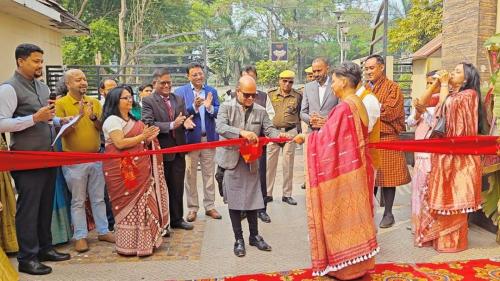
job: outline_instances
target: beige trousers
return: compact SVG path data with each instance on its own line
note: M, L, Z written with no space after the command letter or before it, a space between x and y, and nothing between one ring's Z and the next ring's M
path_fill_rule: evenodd
M215 209L214 200L215 202L215 183L214 179L215 169L215 149L206 149L202 150L198 150L187 153L185 158L186 162L185 189L188 210L196 212L199 210L199 205L197 183L197 170L198 164L200 162L203 185L203 192L204 196L203 203L206 211ZM202 137L202 143L207 141L206 137Z
M282 163L283 173L283 197L292 197L292 186L294 159L295 152L296 146L295 142L287 142L282 149L277 143L269 143L267 146L267 171L266 175L267 187L267 196L272 196L277 170L279 155L281 149L283 152L283 159ZM293 136L297 135L297 129L293 129L287 132L293 137Z

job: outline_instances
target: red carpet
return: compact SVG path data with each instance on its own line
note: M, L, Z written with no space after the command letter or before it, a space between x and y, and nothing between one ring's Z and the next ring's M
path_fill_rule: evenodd
M396 263L386 264L377 264L374 270L364 277L358 280L366 281L370 280L377 281L424 281L428 280L441 281L468 281L477 280L500 281L500 258L495 259L485 259L465 261L434 263L400 264ZM199 281L223 281L258 281L262 280L269 281L286 281L309 280L335 280L328 277L312 277L310 269L299 270L290 271L229 277L208 279L199 279Z

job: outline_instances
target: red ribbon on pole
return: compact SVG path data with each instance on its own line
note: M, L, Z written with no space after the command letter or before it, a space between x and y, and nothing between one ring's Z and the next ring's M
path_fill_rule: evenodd
M122 153L118 154L98 153L58 152L26 151L0 151L0 171L10 171L53 167L122 158L158 154L178 153L204 149L210 149L225 146L239 146L243 157L251 162L257 159L261 150L260 147L270 142L285 142L291 140L284 138L269 138L261 137L257 146L250 144L243 138L185 145L158 150L150 150L134 153ZM474 137L461 137L420 140L389 141L369 144L370 148L394 150L412 152L423 152L448 154L491 155L500 155L500 151L499 138L495 136L476 136Z

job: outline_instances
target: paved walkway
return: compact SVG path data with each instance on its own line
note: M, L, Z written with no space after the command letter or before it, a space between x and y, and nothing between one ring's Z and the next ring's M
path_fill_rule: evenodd
M47 276L32 276L21 274L21 280L118 280L122 281L129 280L178 280L227 276L263 272L268 272L310 267L310 261L306 219L304 190L300 189L303 178L303 165L302 150L297 150L298 155L295 162L294 197L298 202L298 206L291 206L281 202L281 167L278 171L274 196L275 200L268 206L272 224L259 223L260 233L273 248L273 252L262 252L253 247L247 246L247 256L239 259L233 255L232 250L234 240L227 209L217 194L217 208L223 216L223 220L215 220L205 217L201 210L194 231L177 230L151 258L127 258L118 256L111 245L93 240L91 244L91 250L83 255L72 252L73 257L71 261L60 263L49 263L53 268L53 273ZM410 189L408 185L397 189L396 201L394 207L396 223L391 229L379 229L378 240L382 251L377 257L377 263L390 262L426 262L485 258L500 256L500 245L495 242L495 235L471 224L469 235L469 250L456 254L440 254L429 248L414 248L413 237L407 228L410 224ZM244 236L248 246L248 225L244 222ZM376 221L379 222L383 209L378 207ZM15 259L11 258L12 263L17 266ZM70 250L72 245L63 248Z

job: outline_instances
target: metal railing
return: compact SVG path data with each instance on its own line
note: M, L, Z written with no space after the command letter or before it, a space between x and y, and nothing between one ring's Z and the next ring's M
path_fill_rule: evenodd
M88 83L88 94L90 95L99 97L98 89L100 81L105 78L110 78L114 79L119 83L125 83L132 86L134 89L144 83L151 83L153 70L159 67L165 67L169 69L173 82L173 86L179 86L188 82L185 71L187 64L171 64L167 65L153 64L151 65L128 65L124 66L114 65L46 65L46 82L52 92L54 91L57 82L66 70L71 69L80 69L85 73Z

